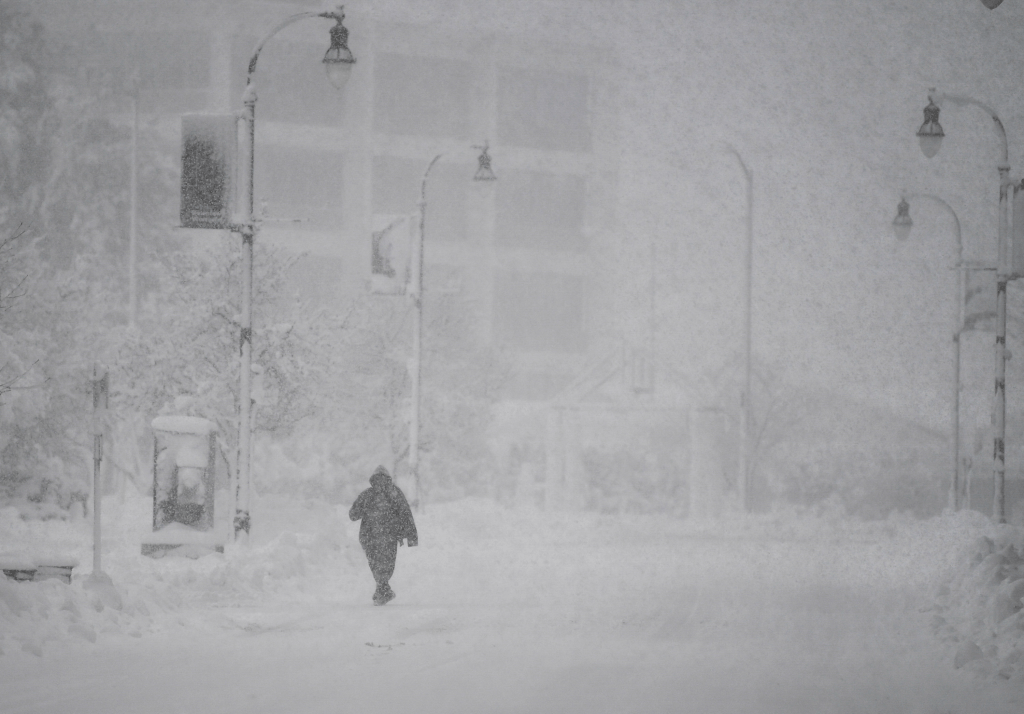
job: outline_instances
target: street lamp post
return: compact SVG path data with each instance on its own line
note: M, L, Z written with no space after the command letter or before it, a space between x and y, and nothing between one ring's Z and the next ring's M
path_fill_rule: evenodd
M1008 145L1004 126L994 110L985 104L969 97L940 93L932 88L929 93L929 104L924 110L925 120L917 134L921 143L922 150L929 159L936 154L940 148L944 133L939 122L939 110L942 104L947 101L958 106L971 105L980 108L992 118L996 132L1000 140L1001 160L997 166L1000 181L996 276L996 294L995 385L992 420L994 433L993 448L994 465L993 470L994 489L993 502L993 518L999 523L1005 523L1005 419L1006 307L1007 285L1010 275L1008 260L1008 199L1012 184L1009 176Z
M346 84L355 60L347 46L348 31L343 24L345 16L343 6L339 6L333 11L296 13L279 22L257 44L249 61L246 86L242 97L243 109L241 117L246 126L244 131L245 157L243 164L243 179L246 190L243 218L230 227L241 235L243 246L241 326L240 347L240 401L236 505L234 528L236 539L247 538L250 530L251 452L251 368L253 251L255 235L258 229L254 214L254 155L256 87L255 74L258 58L266 42L284 28L305 18L321 18L333 20L337 23L330 29L330 46L322 60L331 83L340 90Z
M139 96L139 79L137 74L132 76L131 95L132 126L131 137L129 193L129 324L132 328L137 327L138 315L137 263L138 169Z
M421 398L421 354L423 307L422 295L423 287L425 226L427 203L426 194L429 177L433 168L446 153L442 152L434 156L428 164L422 177L420 199L418 203L419 215L418 235L413 249L410 294L414 307L413 337L411 375L411 393L412 411L410 422L409 464L415 491L414 504L418 508L422 501L419 468L419 441ZM496 177L491 167L491 159L486 141L483 146L474 146L482 151L478 157L478 168L472 180L476 181L494 181Z
M953 220L955 230L956 252L956 287L955 298L956 302L955 319L952 335L952 343L953 383L951 409L951 431L953 468L949 498L949 504L952 509L959 510L964 502L963 496L964 482L961 476L960 453L960 426L959 422L960 402L960 379L961 337L963 326L964 292L964 274L963 247L960 222L954 210L941 198L928 194L908 194L904 193L898 205L897 215L892 224L897 240L904 241L909 237L912 221L910 216L908 198L925 198L937 203L947 211Z
M749 512L751 507L750 498L749 434L750 428L752 369L752 273L753 251L753 174L735 147L726 142L725 149L734 155L743 171L746 182L746 246L744 256L744 272L743 295L744 312L743 323L743 390L741 396L739 428L739 449L738 484L740 505L744 512Z

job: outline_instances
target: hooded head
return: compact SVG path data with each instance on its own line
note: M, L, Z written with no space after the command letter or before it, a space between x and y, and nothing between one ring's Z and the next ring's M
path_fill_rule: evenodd
M371 487L372 486L382 491L392 485L392 480L388 471L382 464L375 469L370 478Z

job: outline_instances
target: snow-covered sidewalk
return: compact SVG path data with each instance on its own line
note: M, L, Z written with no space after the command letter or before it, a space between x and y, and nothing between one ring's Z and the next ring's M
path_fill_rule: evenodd
M700 524L666 518L511 511L479 499L431 506L417 517L422 545L399 550L395 601L382 609L369 604L373 585L344 506L263 497L254 510L254 539L249 549L228 548L224 555L153 560L139 556L137 534L152 506L144 500L103 506L111 521L103 566L114 582L121 603L109 603L82 585L91 559L88 523L25 523L8 511L0 512L1 541L50 548L86 563L72 583L0 583L0 710L7 712L334 712L341 711L606 712L703 711L726 712L1003 712L1024 710L1024 686L1013 652L1019 612L1005 616L992 631L993 601L1016 581L1010 549L1021 530L995 527L969 513L921 522L899 519L876 523L789 514ZM982 653L956 669L954 657L968 640Z

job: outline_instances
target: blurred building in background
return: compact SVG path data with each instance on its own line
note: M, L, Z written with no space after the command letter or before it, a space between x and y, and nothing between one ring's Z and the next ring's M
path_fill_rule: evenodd
M331 24L326 20L301 21L276 34L259 56L254 199L263 224L258 239L300 254L288 290L327 308L370 292L374 239L387 231L395 264L413 235L423 173L434 155L445 153L430 175L427 193L424 293L426 321L439 296L463 295L480 343L501 349L513 367L499 392L492 449L516 498L550 501L553 485L566 492L554 499L595 508L626 508L639 499L661 504L688 488L694 454L693 417L701 409L723 482L734 483L738 400L733 377L739 345L742 214L733 161L707 148L723 137L735 142L754 126L760 140L744 148L759 175L755 276L755 351L787 365L785 377L761 387L773 409L784 395L802 417L814 411L793 384L818 383L909 414L904 388L920 398L925 415L939 413L913 384L939 384L920 368L920 355L933 353L915 346L911 370L897 369L876 322L888 320L889 285L910 285L875 239L874 205L889 207L900 139L905 106L878 91L841 95L851 106L874 102L872 111L835 111L839 97L819 65L775 54L774 32L760 33L757 16L708 13L676 25L695 35L695 41L644 45L646 34L668 11L658 3L631 26L612 17L601 32L634 34L619 42L566 29L564 41L536 41L522 26L461 7L449 18L436 7L358 0L344 4L356 66L344 93L333 89L320 66ZM36 0L31 4L63 69L70 65L127 126L136 108L159 155L176 164L180 150L182 114L239 112L249 58L259 38L292 13L325 9L323 0ZM835 76L848 77L851 56L868 72L879 60L852 34L848 43L862 54L825 52ZM473 183L478 148L487 142L498 182ZM883 134L853 151L835 137L863 134L862 122ZM139 201L166 204L168 226L178 221L178 195L140 196ZM911 429L922 454L942 453L934 432ZM856 298L843 314L821 309L824 296ZM820 412L859 412L861 405L837 401L813 405ZM829 459L808 448L816 475L831 476ZM211 240L212 231L179 231L197 246ZM834 129L827 141L808 142L806 128ZM846 161L854 161L871 180L850 182ZM858 349L880 345L883 369ZM869 291L861 277L865 264L877 272ZM818 171L834 164L845 167L821 182ZM621 473L642 475L627 489L618 482ZM791 437L807 419L783 423ZM800 27L820 38L813 16ZM839 153L844 162L826 161L821 152ZM815 175L812 189L792 191ZM671 45L672 56L647 54ZM814 74L796 83L792 70ZM915 344L897 329L899 345Z
M259 238L307 255L297 264L294 285L301 295L324 304L369 288L373 231L395 223L392 240L405 240L416 234L402 219L416 215L424 171L434 155L445 152L428 181L424 285L428 312L431 295L460 292L473 307L481 340L506 350L516 366L505 397L534 400L550 398L580 369L595 341L594 296L603 293L589 268L591 248L613 224L617 164L614 59L596 46L535 44L524 38L373 20L371 3L351 2L345 8L356 65L348 86L341 94L328 83L319 63L328 44L328 20L307 20L286 28L264 47L258 65L255 201L263 222ZM110 92L113 111L128 113L132 95L144 120L157 122L169 156L178 153L181 114L239 112L249 58L258 40L285 16L326 7L320 1L42 1L34 7L64 59L81 67L82 80ZM473 182L478 148L487 141L499 181L486 185ZM210 234L196 231L192 241L202 241ZM178 197L141 197L161 201Z

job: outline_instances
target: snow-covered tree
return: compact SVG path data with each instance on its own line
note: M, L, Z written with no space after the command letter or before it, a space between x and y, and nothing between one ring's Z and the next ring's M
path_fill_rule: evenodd
M0 492L17 492L26 498L67 503L71 493L84 489L91 462L88 432L89 382L94 364L109 365L118 351L126 329L130 130L110 109L109 100L117 88L98 82L83 82L78 67L66 67L25 4L0 3L0 163L0 225L9 236L17 225L24 226L24 238L7 245L2 278L8 298L19 297L2 316L3 349L12 374L33 367L0 402L3 440L0 444ZM150 135L141 140L140 193L149 196L140 215L140 233L147 245L172 248L174 241L167 233L168 197L174 197L170 157L163 156ZM160 275L158 251L141 250L140 271L143 275Z

